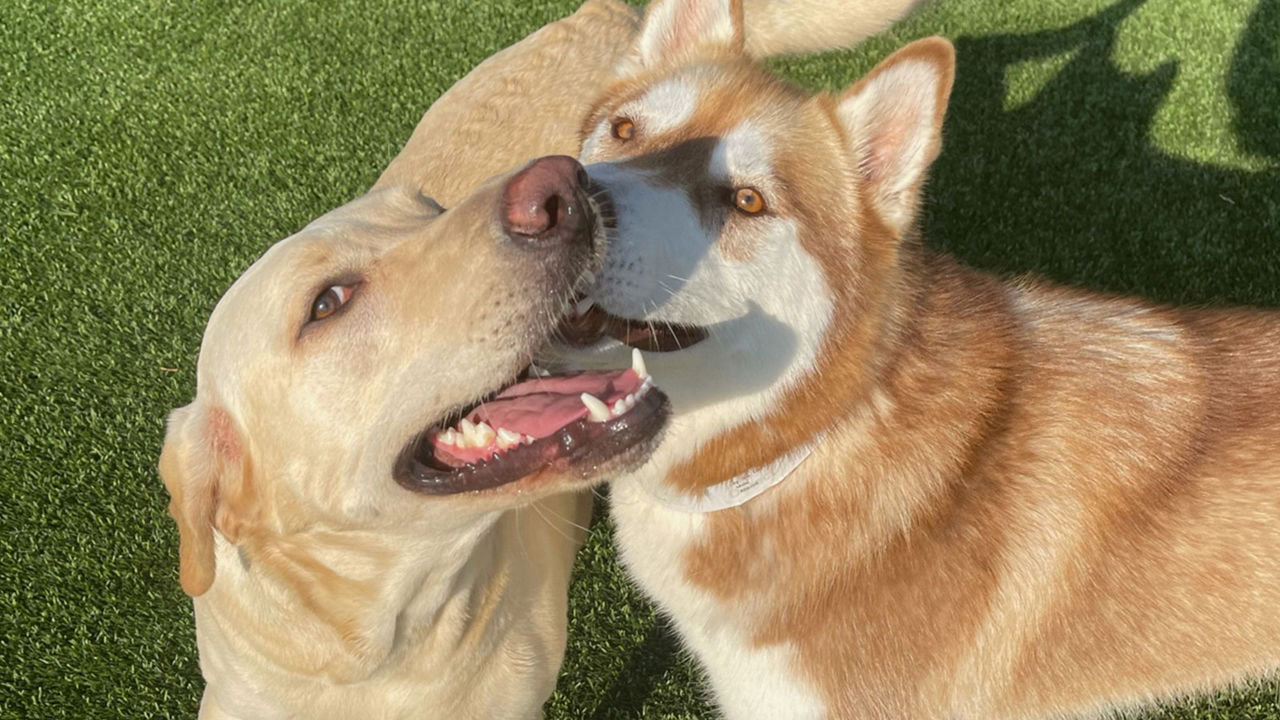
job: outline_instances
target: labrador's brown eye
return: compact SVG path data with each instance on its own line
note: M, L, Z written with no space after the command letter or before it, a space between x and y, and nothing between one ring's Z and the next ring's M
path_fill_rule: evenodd
M314 321L321 320L331 316L348 302L353 293L354 286L348 285L335 285L328 288L316 297L312 307L310 320Z
M631 139L634 135L635 129L635 125L633 121L624 118L614 119L612 124L611 133L614 138L625 141Z
M752 215L757 215L765 210L765 203L763 195L754 188L747 187L743 188L739 188L734 191L733 200L736 209L745 214Z

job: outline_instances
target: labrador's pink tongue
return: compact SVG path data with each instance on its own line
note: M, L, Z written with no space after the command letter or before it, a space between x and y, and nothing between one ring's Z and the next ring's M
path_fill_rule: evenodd
M503 428L538 438L545 437L568 424L587 416L588 411L581 399L582 393L590 393L609 405L639 389L644 382L632 369L620 371L600 371L529 379L506 388L493 399L474 410L468 418L473 422L486 422L493 428Z
M537 438L545 437L568 424L586 416L588 412L579 395L567 395L555 393L534 393L507 399L496 399L486 403L471 413L469 419L477 423L483 421L495 428L503 428Z
M476 425L484 421L495 433L500 429L536 439L547 437L569 424L585 417L590 413L581 399L582 393L590 393L608 406L639 390L644 382L633 369L618 371L597 371L530 379L510 386L471 412L466 418ZM438 433L432 437L435 457L445 464L455 467L490 459L502 448L493 440L483 447L463 447L440 441Z

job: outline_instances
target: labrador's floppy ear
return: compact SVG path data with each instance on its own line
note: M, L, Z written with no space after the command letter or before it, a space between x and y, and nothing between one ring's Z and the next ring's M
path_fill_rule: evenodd
M955 72L955 50L946 39L935 36L910 43L887 58L840 97L837 104L837 115L851 142L862 181L868 185L871 202L884 222L899 236L914 223L921 189L928 170L941 149L941 131Z
M625 59L621 69L624 73L657 67L706 51L743 52L744 42L742 0L653 0L647 7L645 17L634 46Z
M242 515L249 486L249 464L240 436L228 414L219 408L207 409L197 402L173 411L169 416L167 432L159 463L159 473L171 497L169 512L177 523L180 535L180 583L185 592L194 597L207 592L215 577L215 549L213 532L215 527L232 543L238 540L243 523Z

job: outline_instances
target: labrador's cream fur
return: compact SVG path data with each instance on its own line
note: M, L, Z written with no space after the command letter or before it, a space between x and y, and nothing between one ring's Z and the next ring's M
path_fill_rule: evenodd
M421 497L400 488L388 474L392 460L409 439L448 410L478 397L515 373L546 334L558 277L500 252L494 212L502 180L484 181L536 155L578 152L580 123L632 41L639 21L635 11L613 0L589 0L579 11L488 59L438 100L371 191L273 247L232 286L213 312L201 347L195 400L172 414L159 466L180 532L181 585L194 599L201 667L206 681L201 718L535 718L553 687L565 644L566 592L572 560L590 513L589 498L578 491L549 496L545 483L471 496ZM915 0L877 0L844 6L843 30L814 38L798 15L762 11L747 30L760 52L773 53L854 41L906 13ZM325 284L347 272L363 279L350 308L336 322L307 323L306 309Z

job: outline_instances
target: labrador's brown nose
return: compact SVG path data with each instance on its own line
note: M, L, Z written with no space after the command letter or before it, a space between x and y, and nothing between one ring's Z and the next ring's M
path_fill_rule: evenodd
M569 156L557 155L539 158L520 171L508 181L503 194L503 225L510 236L533 242L569 242L585 236L587 207L585 190L588 180L585 170L579 162Z

